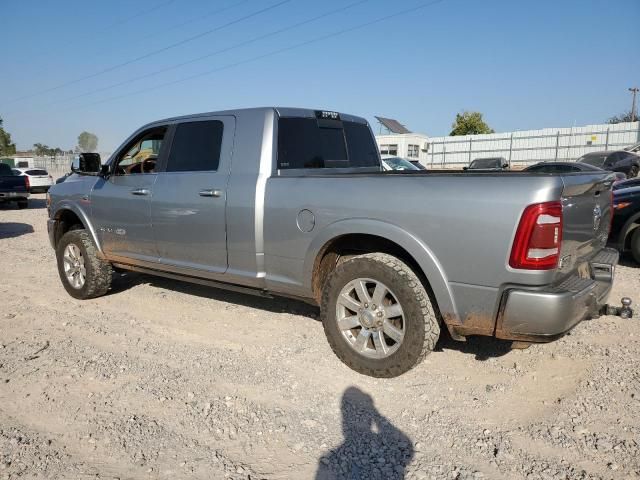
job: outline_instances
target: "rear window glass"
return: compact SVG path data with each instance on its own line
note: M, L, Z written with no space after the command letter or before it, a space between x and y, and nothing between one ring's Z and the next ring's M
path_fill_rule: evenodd
M30 170L26 171L26 174L36 176L44 176L48 175L48 172L45 170Z
M171 149L167 164L166 172L193 171L214 171L218 169L223 135L223 122L216 120L214 121L206 121L182 123L178 125L172 142Z
M379 162L376 144L367 125L348 121L323 121L311 118L280 118L278 125L278 169L338 168L379 167Z
M579 162L594 166L601 167L604 163L607 157L607 154L588 154L578 159Z
M4 163L0 163L0 175L5 176L14 176L15 172L12 170L10 166Z

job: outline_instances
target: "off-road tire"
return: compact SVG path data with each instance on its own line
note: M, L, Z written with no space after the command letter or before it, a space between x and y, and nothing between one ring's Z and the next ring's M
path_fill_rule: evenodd
M18 209L24 209L28 208L28 201L26 200L22 201L18 201L17 204Z
M630 245L631 252L632 256L637 263L640 264L640 227L637 227L632 234Z
M422 282L409 266L394 256L382 253L370 253L352 257L340 263L329 276L324 286L321 301L321 316L326 337L333 351L343 363L352 369L364 375L381 378L389 378L399 376L417 365L434 349L440 333L440 325L431 300ZM366 357L358 353L347 343L338 327L336 319L336 303L340 292L344 286L354 279L365 277L382 282L392 290L400 302L405 313L406 330L403 341L398 350L387 357L378 359Z
M96 248L89 234L83 229L77 229L66 232L59 241L56 250L57 263L59 276L66 291L73 297L80 300L95 298L106 294L111 285L113 274L111 264L100 258ZM80 250L85 260L86 277L84 285L78 289L69 284L64 271L63 260L64 251L66 246L71 243L75 244Z

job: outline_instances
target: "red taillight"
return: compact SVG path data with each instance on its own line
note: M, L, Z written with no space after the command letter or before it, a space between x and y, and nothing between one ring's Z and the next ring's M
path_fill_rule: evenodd
M522 269L545 270L556 268L558 263L562 238L563 219L561 202L556 201L530 205L524 210L517 229L510 257L509 264L512 268Z
M30 181L28 176L26 175L24 176L25 180L25 183L27 191L30 189Z

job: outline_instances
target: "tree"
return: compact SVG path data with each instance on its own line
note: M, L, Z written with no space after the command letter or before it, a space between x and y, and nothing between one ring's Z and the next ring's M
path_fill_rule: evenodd
M98 138L95 134L85 131L83 131L78 137L78 147L81 152L95 152L98 144Z
M11 140L11 135L3 129L3 121L0 116L0 155L12 155L16 153L16 148L15 144Z
M487 134L494 133L494 130L489 127L484 121L480 112L473 112L465 111L456 115L455 121L452 125L452 130L449 135L454 136L480 134Z
M609 124L615 124L619 123L632 122L637 120L637 117L636 119L632 119L631 111L627 111L615 116L609 118L608 121Z

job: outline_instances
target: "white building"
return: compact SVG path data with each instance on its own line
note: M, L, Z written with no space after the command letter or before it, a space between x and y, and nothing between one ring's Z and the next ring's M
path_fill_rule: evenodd
M426 164L428 157L428 143L429 137L425 135L416 133L405 133L403 134L396 134L376 135L376 139L381 155L399 156L414 161L418 160L421 163Z
M429 136L411 132L406 127L396 120L388 118L376 116L381 128L385 129L388 133L376 135L376 139L381 155L386 155L402 157L412 161L419 161L425 165L427 158Z

